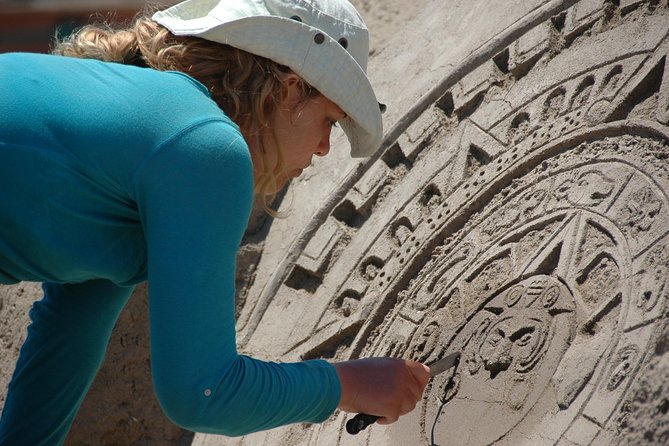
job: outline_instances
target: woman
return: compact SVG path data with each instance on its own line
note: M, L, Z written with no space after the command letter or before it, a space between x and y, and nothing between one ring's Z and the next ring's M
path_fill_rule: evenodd
M255 194L264 202L311 163L312 156L328 154L331 127L340 122L350 141L352 156L367 156L379 147L382 133L379 107L365 72L369 42L364 22L347 0L190 0L155 14L140 16L127 31L88 27L57 45L56 55L0 54L0 247L0 283L9 284L24 280L44 282L44 298L30 309L31 324L11 382L0 425L0 445L62 443L101 362L114 323L136 284L148 279L152 370L155 389L163 410L176 424L191 430L237 436L294 422L322 422L338 409L381 415L380 423L390 423L414 408L429 378L429 368L416 362L385 357L333 363L320 360L279 364L260 361L238 354L235 347L234 300L235 259Z

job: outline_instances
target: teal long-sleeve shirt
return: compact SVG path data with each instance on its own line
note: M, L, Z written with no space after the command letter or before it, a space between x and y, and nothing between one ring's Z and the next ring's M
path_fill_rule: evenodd
M148 279L151 334L151 357L155 389L163 409L178 424L196 431L238 435L294 422L320 422L332 414L340 399L340 385L333 366L321 360L280 364L252 359L236 352L234 297L235 258L252 205L253 177L249 150L237 126L215 105L204 86L185 74L59 56L26 54L0 54L0 283L9 284L21 281L37 281L61 284L89 284L80 288L96 299L95 283L105 283L104 295L110 292L108 283L122 295L133 285Z

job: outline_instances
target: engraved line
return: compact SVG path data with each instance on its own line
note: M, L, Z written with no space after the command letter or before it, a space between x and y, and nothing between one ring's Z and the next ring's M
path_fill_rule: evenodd
M541 255L541 253L548 249L549 246L552 245L557 238L572 221L574 219L574 215L571 215L557 228L537 250L532 258L531 257L522 268L520 273L521 277L525 277L528 269Z
M660 315L655 316L652 318L641 322L637 324L630 327L624 329L623 331L624 333L628 333L655 323L656 322L662 317L660 312Z
M339 336L345 338L347 333L358 330L362 327L364 320L356 320L346 323L341 323L339 328L335 331L333 331L333 326L337 321L331 323L314 333L298 341L283 352L284 356L306 345L306 351L301 352L301 355L307 355L324 347L328 343ZM328 336L324 339L317 340L315 336L316 334Z
M584 413L582 414L583 418L584 418L589 421L601 428L604 428L604 425L592 417Z
M484 260L472 273L465 277L465 282L470 283L479 275L483 272L483 270L494 262L509 256L511 253L511 248L502 248L499 252L495 253Z
M507 144L498 139L497 137L481 127L480 125L470 118L467 120L471 123L484 134L490 136L490 138L494 140L499 143L501 147L507 147Z
M576 215L573 223L574 227L571 231L571 234L565 234L574 242L568 244L569 246L564 245L570 240L566 239L563 242L562 251L560 257L560 261L558 264L558 275L562 275L562 277L568 278L570 273L575 267L576 255L581 246L580 242L585 236L587 225L587 219L583 216L583 212L579 211ZM562 261L563 255L564 252L565 262Z
M619 304L622 302L622 292L618 292L615 296L611 298L600 306L588 320L584 323L583 327L584 331L591 333L593 329L595 324L599 321L608 313Z
M605 211L604 214L607 214L613 206L618 200L631 181L631 179L635 176L635 172L632 172L632 173L629 177L624 183Z
M437 446L435 443L435 432L437 424L438 421L442 411L447 402L443 402L439 407L439 410L438 410L433 423L432 422L431 435L431 446Z
M517 243L525 237L530 232L546 228L547 226L557 222L561 222L567 213L558 211L557 215L548 214L550 217L541 217L528 220L527 224L519 229L519 233L512 233L508 235L503 235L496 243L500 246ZM559 231L560 229L555 230Z
M668 236L669 234L669 230L663 234L653 241L646 247L641 250L637 255L632 258L634 262L636 260L648 251L653 247L662 239Z

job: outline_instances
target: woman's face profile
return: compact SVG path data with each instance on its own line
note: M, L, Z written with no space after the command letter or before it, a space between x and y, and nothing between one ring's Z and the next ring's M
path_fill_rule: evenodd
M305 98L300 79L297 75L291 74L285 79L286 93L274 111L272 123L275 138L265 150L274 155L279 147L283 152L284 164L283 174L279 180L279 188L291 179L297 177L312 163L314 155L321 156L327 155L330 149L330 138L332 128L336 122L346 116L339 106L321 94Z

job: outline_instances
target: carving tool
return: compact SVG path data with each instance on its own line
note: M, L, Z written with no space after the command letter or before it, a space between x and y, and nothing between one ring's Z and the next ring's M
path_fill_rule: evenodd
M346 428L347 432L352 435L356 435L370 425L377 421L381 417L373 415L363 414L358 414L346 422ZM460 357L460 352L454 352L433 363L428 366L430 370L430 376L433 377L453 367L457 367Z

